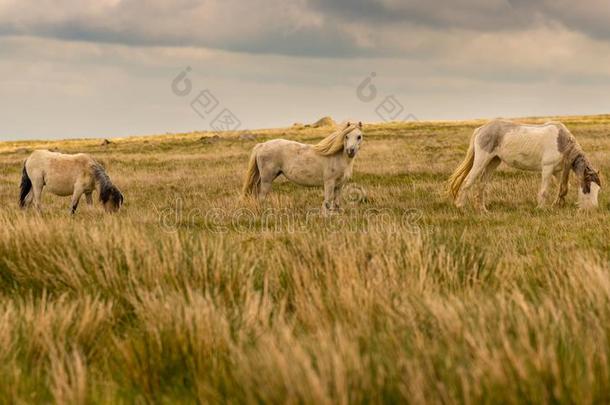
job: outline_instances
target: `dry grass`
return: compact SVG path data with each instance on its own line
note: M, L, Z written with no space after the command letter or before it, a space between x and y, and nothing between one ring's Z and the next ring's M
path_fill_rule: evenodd
M235 133L216 143L203 143L200 134L120 139L105 148L96 141L0 143L0 401L10 403L54 402L63 403L172 402L250 402L330 403L367 402L450 403L602 403L610 401L610 297L608 196L601 192L601 211L585 214L575 211L573 186L567 208L542 211L534 209L538 176L506 169L495 175L490 191L490 215L456 211L443 195L444 181L463 156L476 122L369 125L353 180L367 195L348 203L346 214L325 220L312 212L321 206L321 191L278 182L271 200L263 208L238 202L242 174L255 141L238 140ZM46 211L41 215L16 209L21 163L30 150L41 147L87 152L104 161L112 177L126 195L126 206L118 216L105 216L99 208L82 207L73 219L68 214L69 199L45 196ZM610 170L610 116L564 118L602 174ZM314 143L327 133L319 129L288 129L256 132L260 140L282 136Z

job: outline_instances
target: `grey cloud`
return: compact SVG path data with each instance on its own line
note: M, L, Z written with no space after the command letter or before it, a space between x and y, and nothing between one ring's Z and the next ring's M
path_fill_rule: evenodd
M593 37L601 39L610 39L610 6L606 0L590 0L586 2L575 2L563 0L554 0L556 1L547 0L545 3L549 14L557 20L561 22L568 27L574 30L586 33Z
M414 28L442 32L452 35L451 30L474 32L523 31L545 25L559 24L592 37L610 39L610 10L604 0L591 0L585 5L565 0L352 0L254 0L247 2L235 0L180 0L176 1L154 0L86 0L79 2L68 0L56 0L52 10L33 0L21 0L0 5L0 35L30 35L82 41L113 43L142 46L204 47L243 52L326 57L343 57L404 56L404 49L398 40L387 41L383 33L390 29L394 35L408 40Z
M610 44L597 42L575 33L543 30L538 32L485 35L473 41L458 37L429 59L391 58L298 58L275 55L229 52L196 48L123 46L89 42L73 42L34 38L0 38L0 93L4 95L0 102L0 138L111 136L182 131L208 128L209 121L203 120L189 108L189 99L176 97L170 90L171 80L187 65L193 68L191 77L195 90L208 88L250 128L290 125L293 121L308 122L329 114L338 119L357 118L366 121L378 120L374 107L385 95L394 94L406 108L420 118L457 118L582 113L607 111L609 101L605 91L610 76L606 68L610 63ZM375 82L380 97L372 103L363 103L356 97L355 88L370 71L378 72ZM442 38L432 37L431 42L441 42ZM501 43L502 52L494 53ZM537 56L549 51L545 58Z
M360 49L338 25L325 23L324 16L311 13L305 0L255 0L245 3L237 0L221 1L182 0L175 2L157 0L151 1L129 0L106 0L107 6L89 7L93 0L75 4L68 0L59 0L60 6L52 14L30 0L25 0L10 7L0 8L0 35L27 35L80 41L99 42L143 46L205 47L242 52L331 57L336 56L356 56Z
M311 0L310 5L318 11L343 21L353 19L374 24L410 24L441 29L462 29L487 32L518 30L534 27L545 24L561 24L571 29L598 38L610 39L610 9L606 0L591 0L586 2L578 2L563 0L437 0L433 1L419 0Z
M311 4L316 9L322 12L331 14L335 18L346 20L353 19L381 24L412 24L440 29L448 29L457 28L473 30L492 31L503 29L517 29L529 26L536 18L535 14L522 14L522 7L504 0L438 0L434 1L416 0L403 1L397 0L335 0L330 2L323 0L312 0Z
M101 30L83 26L66 24L60 27L52 27L38 30L32 34L38 36L69 40L140 46L171 47L203 47L238 52L272 54L295 56L325 57L388 56L392 54L391 50L382 47L364 50L353 43L352 39L343 32L332 27L324 30L303 30L279 34L274 32L262 33L256 36L245 36L241 38L232 37L212 40L196 36L185 37L173 35L147 35L137 31L133 32Z

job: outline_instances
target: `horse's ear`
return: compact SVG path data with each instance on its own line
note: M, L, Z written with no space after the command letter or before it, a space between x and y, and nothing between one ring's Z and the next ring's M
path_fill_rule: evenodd
M348 121L346 125L346 128L349 128L351 126L351 122Z
M359 130L360 129L364 128L363 127L363 125L361 121L358 123Z

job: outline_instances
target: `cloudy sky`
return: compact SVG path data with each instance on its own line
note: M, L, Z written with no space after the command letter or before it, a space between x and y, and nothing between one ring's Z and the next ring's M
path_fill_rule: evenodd
M349 0L0 0L0 139L104 137L201 130L237 124L242 128L274 127L313 121L324 115L368 121L387 119L453 119L482 117L601 113L610 113L610 9L606 0Z

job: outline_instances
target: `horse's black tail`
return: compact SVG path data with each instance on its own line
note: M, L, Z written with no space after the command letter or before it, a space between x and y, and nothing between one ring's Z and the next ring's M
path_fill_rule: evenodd
M20 199L19 204L21 208L24 208L26 204L26 199L32 188L32 183L27 173L27 171L24 162L24 166L22 172L21 188Z

